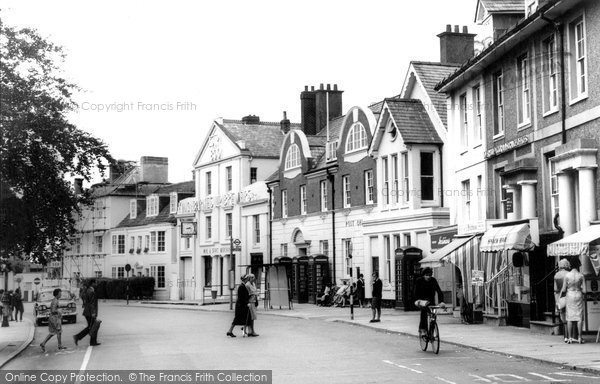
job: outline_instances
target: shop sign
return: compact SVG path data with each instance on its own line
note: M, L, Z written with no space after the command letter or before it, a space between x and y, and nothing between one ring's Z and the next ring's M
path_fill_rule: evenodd
M529 136L523 136L518 138L499 145L490 149L486 150L485 155L486 159L496 156L503 153L517 148L527 144L530 142Z
M480 287L484 285L484 272L480 270L472 270L472 285Z
M347 220L346 223L346 227L358 227L362 226L363 219L359 219L357 220Z
M433 252L438 250L449 244L457 233L457 228L452 228L454 229L437 233L433 233L430 235L431 241L431 251Z
M512 192L508 192L506 193L505 208L505 212L508 213L513 213L514 210L513 205L513 199L514 197Z
M216 247L206 248L202 249L202 254L207 255L229 254L231 250L229 246L227 247Z

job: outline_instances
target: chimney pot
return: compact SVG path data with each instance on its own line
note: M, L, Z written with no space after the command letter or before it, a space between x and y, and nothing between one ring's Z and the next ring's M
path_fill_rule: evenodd
M308 91L308 87L309 86L305 85L305 89L303 90Z
M337 84L334 84L334 91L337 91Z
M456 33L460 33L459 25L455 25L454 28L454 32Z
M290 130L290 120L287 119L287 112L285 111L283 111L283 118L280 123L280 128L283 134L287 134Z
M311 91L314 91L315 89L315 87L313 86L311 86Z
M468 33L468 26L463 26L463 33L466 34Z
M450 32L452 31L452 27L451 24L447 24L446 27L446 32Z
M320 83L320 90L323 90L324 88L324 84L322 83Z
M327 84L327 89L328 91L332 89L331 88L330 84Z

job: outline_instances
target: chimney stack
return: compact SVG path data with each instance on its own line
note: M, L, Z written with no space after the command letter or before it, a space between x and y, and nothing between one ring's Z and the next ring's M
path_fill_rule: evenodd
M343 91L338 90L337 84L333 84L333 90L331 84L327 84L326 89L323 83L321 83L319 89L315 91L314 86L311 87L311 91L307 91L305 86L305 91L301 92L301 117L302 129L306 135L315 135L327 126L327 121L342 116L343 111L342 108L342 95ZM329 115L327 117L327 111L329 111ZM329 106L326 105L328 100Z
M74 194L77 196L81 195L83 192L83 178L75 178L74 181Z
M161 157L143 156L140 160L140 178L139 182L155 183L160 184L164 184L168 183L168 157Z
M287 119L287 115L286 111L283 111L283 118L280 123L282 133L285 135L286 134L290 131L290 121L291 120ZM307 87L304 88L307 89Z
M443 64L463 64L474 56L474 39L476 35L468 32L468 27L463 25L462 32L460 32L460 27L455 24L453 32L451 25L447 23L446 27L446 31L437 35L440 40L440 62Z
M259 116L253 115L249 115L242 117L242 123L247 124L260 124L260 120Z

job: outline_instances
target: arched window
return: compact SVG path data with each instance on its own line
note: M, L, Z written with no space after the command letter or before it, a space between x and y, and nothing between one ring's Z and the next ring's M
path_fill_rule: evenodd
M287 170L295 168L300 166L300 152L297 144L292 144L289 148L287 152L285 163L285 170Z
M346 152L349 152L362 149L367 148L367 136L366 131L363 125L359 122L353 124L349 131L346 143Z

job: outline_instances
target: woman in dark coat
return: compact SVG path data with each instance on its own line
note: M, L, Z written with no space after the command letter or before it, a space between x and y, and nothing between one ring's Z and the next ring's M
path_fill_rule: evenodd
M248 305L250 296L245 284L245 275L241 279L242 283L238 286L237 297L235 308L235 315L230 328L227 333L227 336L232 337L236 337L233 330L236 325L247 326L251 326L252 320L249 314L249 309Z

